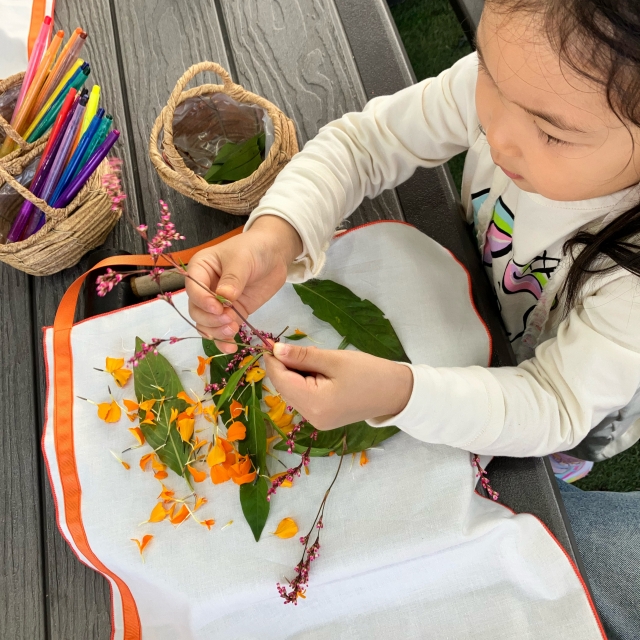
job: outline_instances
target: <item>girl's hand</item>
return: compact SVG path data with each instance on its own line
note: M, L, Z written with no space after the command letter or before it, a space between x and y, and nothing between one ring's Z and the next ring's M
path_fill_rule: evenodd
M275 216L261 216L248 231L216 246L200 251L193 257L188 266L188 275L234 303L240 313L246 318L274 295L284 284L289 266L302 250L302 242L296 230L286 221ZM223 307L221 303L191 279L186 278L186 289L189 299L189 313L199 331L205 336L216 340L218 348L225 353L233 353L236 349L235 345L229 343L239 330L239 319L231 309Z
M411 369L398 363L355 351L324 350L276 342L274 346L274 356L264 355L267 374L279 394L315 427L321 430L328 430L365 419L397 414L404 409L412 393L413 379ZM303 376L298 372L307 372L311 375Z

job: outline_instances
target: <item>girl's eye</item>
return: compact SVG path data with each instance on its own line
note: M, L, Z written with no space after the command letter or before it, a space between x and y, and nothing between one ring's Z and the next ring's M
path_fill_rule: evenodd
M548 134L538 127L538 131L540 136L547 144L552 145L571 145L571 143L557 138Z

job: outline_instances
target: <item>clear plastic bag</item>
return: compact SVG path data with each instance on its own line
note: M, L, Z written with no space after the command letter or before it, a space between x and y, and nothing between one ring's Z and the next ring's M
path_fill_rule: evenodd
M8 122L10 122L13 114L22 83L20 83L8 89L0 95L0 115ZM0 128L0 143L4 142L5 135L4 131Z
M265 147L263 161L268 153L274 138L273 123L265 110L259 106L238 102L224 93L217 93L190 97L178 105L174 112L173 125L173 136L174 146L188 167L197 174L203 176L209 171L216 157L224 145L228 143L240 144L262 133L265 133Z
M8 184L4 184L0 189L0 244L5 244L8 233L15 217L19 211L25 199L19 194ZM41 156L38 156L31 161L29 165L15 178L22 186L29 187L33 178Z

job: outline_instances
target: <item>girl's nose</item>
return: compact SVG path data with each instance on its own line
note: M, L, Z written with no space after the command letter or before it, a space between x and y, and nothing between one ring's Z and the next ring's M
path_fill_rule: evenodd
M489 121L485 126L487 142L493 150L505 156L515 157L521 155L520 148L516 141L516 130L514 124L511 120L511 115L507 109L502 105L494 110Z

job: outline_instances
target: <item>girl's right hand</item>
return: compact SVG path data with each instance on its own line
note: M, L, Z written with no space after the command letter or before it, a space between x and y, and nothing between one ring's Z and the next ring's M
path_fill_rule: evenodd
M189 262L188 273L194 279L186 278L186 290L189 297L189 312L199 331L204 335L215 340L219 349L226 353L236 352L236 346L230 343L239 329L240 320L232 310L224 307L217 299L207 292L194 281L199 281L211 290L233 302L238 311L246 318L274 295L285 283L288 267L302 251L302 242L296 230L286 221L276 216L267 215L259 217L249 230L218 245L198 252Z

